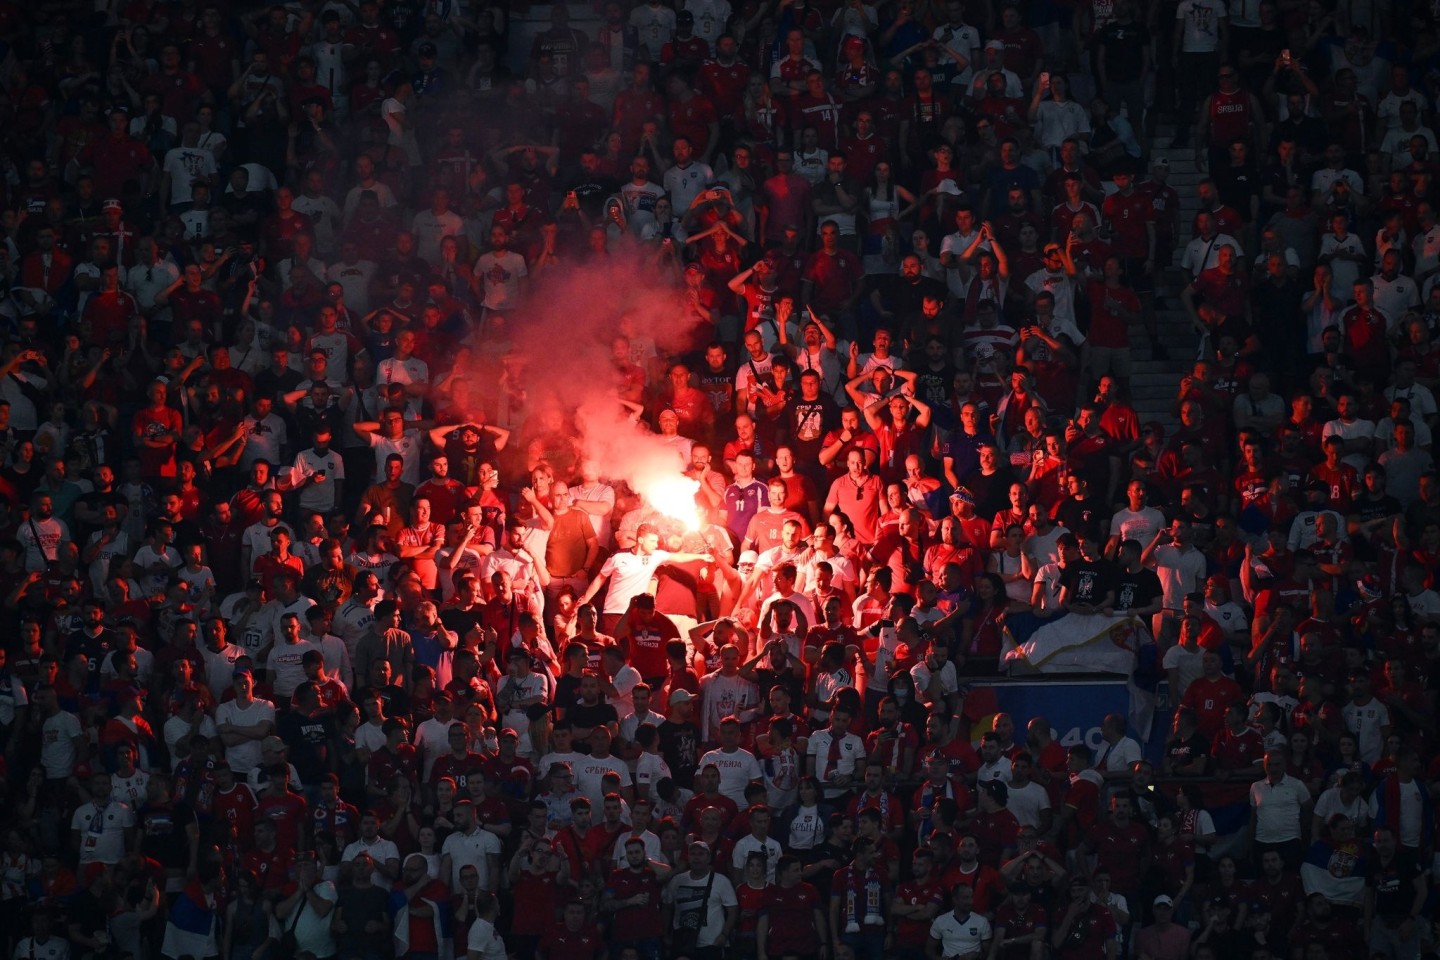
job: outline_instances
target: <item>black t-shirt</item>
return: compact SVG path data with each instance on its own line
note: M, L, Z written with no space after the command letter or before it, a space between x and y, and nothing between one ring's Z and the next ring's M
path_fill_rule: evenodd
M568 192L574 192L581 210L593 221L601 219L605 199L619 192L619 186L615 181L599 175L591 176L580 172L568 188Z
M1216 168L1211 174L1222 203L1235 209L1246 222L1251 218L1250 200L1260 196L1261 179L1255 168L1249 163L1238 167L1227 165Z
M1134 574L1122 570L1116 574L1114 609L1120 611L1146 607L1163 594L1163 589L1158 577L1154 571L1143 568Z
M1201 734L1197 732L1188 739L1174 737L1167 741L1165 750L1166 756L1170 761L1173 769L1184 767L1201 758L1209 759L1209 741Z
M1378 855L1371 860L1366 883L1374 891L1375 914L1384 919L1394 921L1409 917L1414 898L1413 880L1422 873L1410 853L1399 850L1389 864L1382 864Z
M1107 564L1081 560L1064 568L1061 578L1062 585L1067 588L1069 603L1099 604L1104 598L1109 589L1110 579L1110 572Z
M612 723L618 723L618 715L615 707L611 704L602 701L592 705L577 702L566 708L565 717L577 728L592 728Z
M328 711L321 711L313 716L306 716L294 710L279 712L277 720L277 733L290 747L289 759L296 769L302 783L307 786L318 785L324 774L330 771L336 731L334 715Z
M839 419L839 409L832 399L822 393L815 401L808 401L797 395L791 399L786 408L784 428L798 464L809 464L817 462L825 434L835 428Z
M942 282L923 276L914 281L897 274L877 282L877 287L883 300L897 316L920 315L923 299L928 296L942 301L946 295L946 289Z
M441 621L445 628L455 633L462 638L466 637L471 629L479 625L483 619L483 610L479 608L471 610L463 610L456 608L441 611L440 616Z
M1058 504L1055 513L1055 518L1059 524L1079 537L1090 542L1099 542L1102 538L1100 504L1092 497L1088 497L1082 501L1068 496Z
M163 806L148 803L140 819L143 852L167 868L185 868L189 861L188 828L196 824L195 812L187 803L173 802Z
M1105 53L1105 68L1109 80L1114 83L1131 83L1140 79L1145 50L1151 36L1143 23L1135 22L1123 24L1113 20L1100 31L1099 42Z
M734 387L735 369L728 361L720 371L712 370L708 364L701 366L697 374L698 387L707 397L716 416L717 425L722 423L734 410Z
M366 932L365 927L367 922L387 916L388 892L373 884L363 888L349 886L341 887L336 908L346 926L346 931L335 938L341 954L350 955L369 955L376 935Z
M699 728L692 722L678 723L668 719L658 727L660 751L677 785L688 789L692 788L695 774L698 766Z
M954 378L954 367L947 361L937 370L933 370L924 363L912 367L916 373L914 391L915 397L935 409L946 406L949 402L951 388Z

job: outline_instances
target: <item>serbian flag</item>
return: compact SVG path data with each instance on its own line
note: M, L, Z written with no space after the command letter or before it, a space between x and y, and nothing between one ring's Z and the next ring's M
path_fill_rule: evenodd
M219 952L216 936L217 914L213 896L207 895L198 881L190 881L169 909L161 955L167 958L176 958L187 955L200 959L218 956Z

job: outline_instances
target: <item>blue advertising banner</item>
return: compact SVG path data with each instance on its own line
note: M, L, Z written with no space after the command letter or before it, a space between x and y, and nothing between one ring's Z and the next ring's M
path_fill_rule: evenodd
M1012 715L1021 739L1027 722L1038 715L1049 719L1055 739L1065 748L1082 742L1095 751L1102 745L1101 722L1108 713L1130 716L1130 695L1126 681L1120 678L1074 679L1037 679L1031 680L971 681L972 686L987 687L993 691L1001 711ZM971 740L978 740L980 730L988 729L989 718L983 718Z

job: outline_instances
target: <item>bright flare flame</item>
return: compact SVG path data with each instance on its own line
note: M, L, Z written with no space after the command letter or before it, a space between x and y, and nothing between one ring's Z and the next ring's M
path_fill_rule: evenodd
M684 525L687 532L700 530L700 515L695 503L695 498L700 486L697 480L678 475L650 479L640 485L640 493L654 509Z

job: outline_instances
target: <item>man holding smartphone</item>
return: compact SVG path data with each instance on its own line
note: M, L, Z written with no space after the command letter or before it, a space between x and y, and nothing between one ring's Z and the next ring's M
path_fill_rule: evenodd
M322 426L313 433L312 447L297 454L287 476L282 476L280 488L284 491L299 490L298 506L301 513L318 512L327 515L338 506L345 476L344 463L339 452L330 448L333 437L331 429Z

